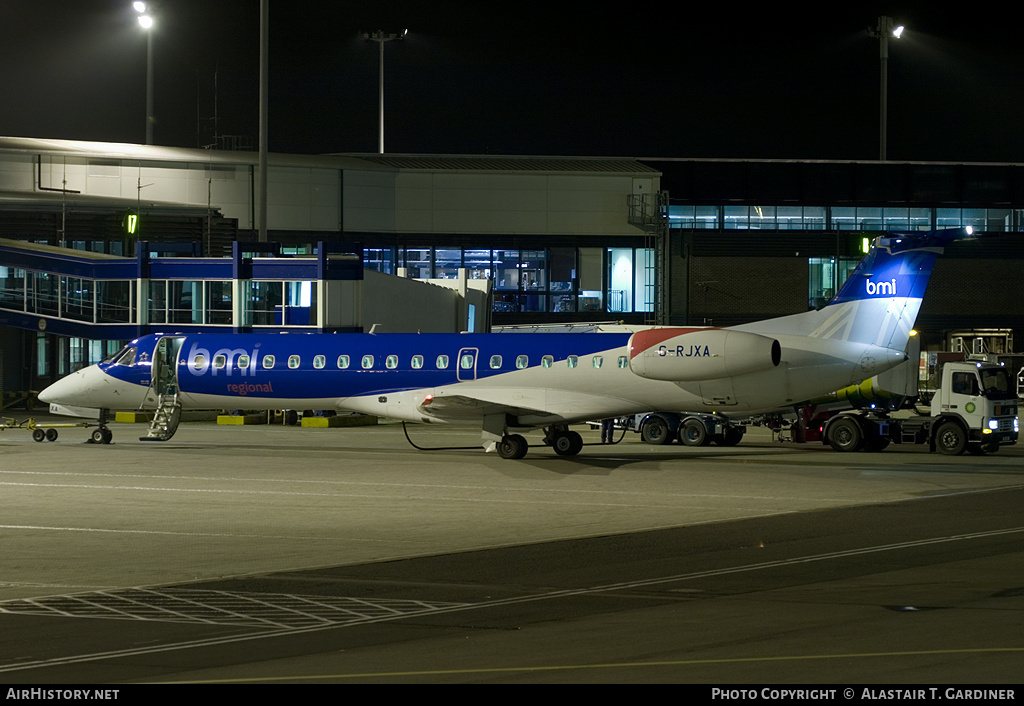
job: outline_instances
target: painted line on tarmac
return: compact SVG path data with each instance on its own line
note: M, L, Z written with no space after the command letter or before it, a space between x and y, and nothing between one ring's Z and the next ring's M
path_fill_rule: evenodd
M623 590L709 577L744 573L892 551L1024 533L1024 526L1011 528L920 539L884 545L870 546L712 570L573 589L568 589L461 605L445 608L411 612L400 615L375 617L352 621L341 626L334 625L292 629L283 629L181 642L164 645L69 656L51 659L0 665L0 673L168 652L310 633L331 629L417 618L422 616L461 612Z
M799 655L705 659L663 660L657 661L559 665L479 668L383 672L352 673L265 677L242 677L231 679L200 680L176 682L150 682L156 684L214 684L278 682L333 680L423 677L552 672L584 670L634 669L658 667L673 667L790 662L817 660L827 660L985 654L1003 654L1024 652L1024 647L996 647L992 648L955 648L932 650Z

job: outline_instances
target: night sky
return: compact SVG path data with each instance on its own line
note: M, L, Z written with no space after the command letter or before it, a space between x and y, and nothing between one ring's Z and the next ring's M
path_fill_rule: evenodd
M1024 57L1012 19L935 9L936 3L843 6L843 13L817 5L773 4L771 11L721 4L722 10L694 10L686 3L633 4L414 2L270 2L270 150L295 153L376 152L377 144L378 45L359 38L360 30L410 31L406 40L385 46L386 150L398 153L509 154L733 158L874 159L878 158L879 43L866 32L884 12L908 27L903 38L890 44L888 157L893 160L1024 162ZM126 142L144 142L145 39L128 0L2 0L0 13L3 95L0 135ZM219 133L257 138L259 0L164 0L156 9L156 144L190 147L212 142L215 74Z

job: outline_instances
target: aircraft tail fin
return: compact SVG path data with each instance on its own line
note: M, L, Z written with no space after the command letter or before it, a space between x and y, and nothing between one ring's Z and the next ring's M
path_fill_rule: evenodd
M830 302L820 310L769 320L756 325L735 327L765 334L790 334L814 337L830 340L869 344L897 351L904 351L915 323L936 259L948 244L970 235L969 228L926 232L892 233L876 238L867 254Z

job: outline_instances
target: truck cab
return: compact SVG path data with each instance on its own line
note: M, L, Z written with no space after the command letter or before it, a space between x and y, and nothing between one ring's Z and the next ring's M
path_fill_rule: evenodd
M1017 417L1018 401L1015 381L1012 374L1004 367L997 364L967 361L947 363L943 366L941 383L931 402L931 415L935 422L935 443L938 450L954 454L980 446L982 450L995 451L999 445L1016 443L1019 430ZM941 436L943 425L958 424L964 438L947 426L947 437Z

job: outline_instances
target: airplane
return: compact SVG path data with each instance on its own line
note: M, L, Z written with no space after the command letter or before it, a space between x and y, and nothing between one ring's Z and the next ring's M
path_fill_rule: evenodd
M870 250L832 300L821 309L730 327L655 327L617 333L353 334L148 334L132 341L106 361L80 370L48 386L38 397L55 411L68 406L100 408L100 425L93 440L110 443L104 413L110 410L157 409L157 417L147 439L165 440L173 435L181 409L304 409L345 410L415 422L477 425L481 429L483 446L506 459L523 459L529 447L523 432L543 428L546 442L559 456L576 456L583 447L582 436L568 425L655 410L705 411L728 415L759 413L798 403L862 381L905 361L905 351L936 259L946 245L971 235L967 228L927 232L893 233L875 238Z

